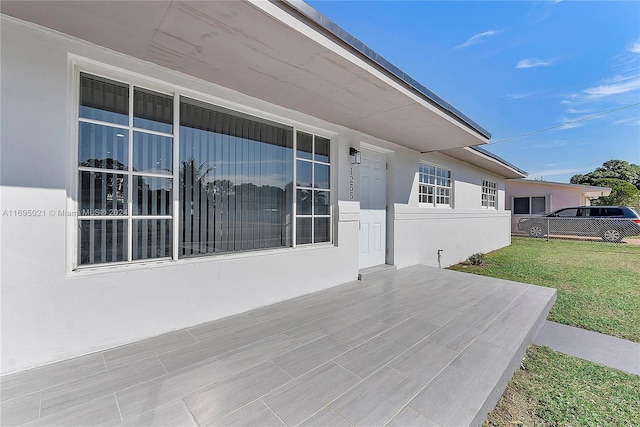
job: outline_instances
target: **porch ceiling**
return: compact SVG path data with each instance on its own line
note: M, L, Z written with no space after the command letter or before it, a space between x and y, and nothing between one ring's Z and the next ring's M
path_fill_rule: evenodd
M242 93L375 136L421 152L482 144L489 140L486 132L452 113L450 108L415 88L325 29L298 14L300 10L282 3L237 1L2 1L2 13L56 30L143 60L230 88Z

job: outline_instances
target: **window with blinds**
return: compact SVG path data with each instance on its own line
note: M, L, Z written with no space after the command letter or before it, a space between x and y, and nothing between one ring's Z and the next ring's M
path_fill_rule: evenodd
M180 181L179 185L180 201L180 258L208 254L292 246L292 236L293 128L245 116L185 98L180 104Z
M163 93L97 76L80 73L78 132L78 266L156 259L178 259L222 253L257 250L331 241L330 178L330 139L298 131L292 127L169 93ZM294 213L294 197L298 207Z

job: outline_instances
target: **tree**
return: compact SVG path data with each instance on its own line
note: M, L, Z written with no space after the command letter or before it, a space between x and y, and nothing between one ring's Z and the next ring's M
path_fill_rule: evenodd
M640 190L630 183L629 182L614 178L603 178L594 180L593 185L603 187L611 188L612 190L609 196L602 196L593 202L594 205L607 206L615 206L619 205L630 206L640 206Z
M612 188L611 195L600 197L592 203L595 205L617 205L640 206L640 166L621 160L609 160L592 172L583 175L581 174L575 175L571 178L570 182L574 184L580 184Z
M583 174L574 175L569 182L576 184L597 185L596 181L609 178L625 181L631 184L640 190L640 166L635 164L630 164L629 162L621 160L609 160L592 172L582 175Z

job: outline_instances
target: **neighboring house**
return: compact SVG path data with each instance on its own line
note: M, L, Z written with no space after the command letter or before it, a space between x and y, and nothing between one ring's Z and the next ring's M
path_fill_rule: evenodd
M521 179L507 179L505 185L506 197L505 208L512 212L512 232L518 232L517 223L521 218L538 215L542 215L567 207L591 205L591 201L603 196L609 196L611 188L583 185Z
M488 142L490 134L304 3L252 1L214 2L69 2L3 1L1 22L2 106L2 373L16 371L205 322L356 279L361 268L388 263L396 266L454 264L474 253L493 250L510 244L510 213L505 210L505 178L522 178L526 173L476 146Z

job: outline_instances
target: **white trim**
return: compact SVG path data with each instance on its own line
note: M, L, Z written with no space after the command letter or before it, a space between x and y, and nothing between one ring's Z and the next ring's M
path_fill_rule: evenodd
M417 170L418 180L418 206L421 207L428 208L432 207L441 209L446 208L454 209L455 203L455 184L456 184L454 172L452 168L439 165L425 160L419 159L418 172ZM435 168L434 172L435 182L432 184L420 182L420 164L428 165ZM422 185L432 186L434 190L433 195L433 203L423 202L420 201L420 194L421 196L420 187ZM450 176L450 186L448 187L442 186L437 184L438 177L437 172L438 168L449 172ZM449 204L438 203L437 188L450 189L449 200Z
M360 147L362 150L366 150L375 152L381 154L385 154L385 155L389 154L394 153L394 151L389 149L384 148L379 146L364 142L360 141Z

